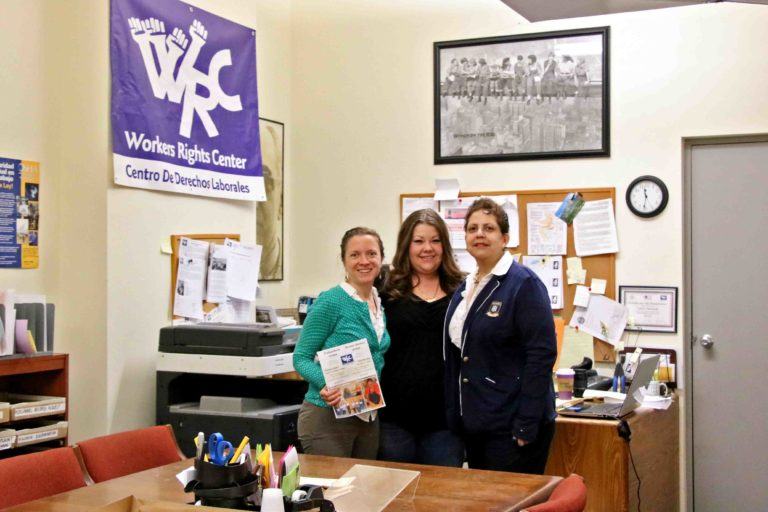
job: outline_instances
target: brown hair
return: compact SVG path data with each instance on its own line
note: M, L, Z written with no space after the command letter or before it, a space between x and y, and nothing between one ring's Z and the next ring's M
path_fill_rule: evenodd
M357 227L347 230L343 235L340 246L341 252L341 258L343 262L346 252L346 247L348 242L352 237L368 235L374 237L377 241L379 246L380 254L383 261L384 255L384 250L383 243L380 236L375 230L365 227Z
M466 233L468 221L472 214L478 211L482 211L486 214L494 216L502 234L509 234L509 224L508 215L500 205L493 200L487 197L481 197L473 202L468 209L464 219L464 229Z
M413 284L412 280L413 272L410 262L409 250L415 228L421 224L430 225L436 229L442 243L443 251L440 265L438 272L441 287L448 295L452 294L464 278L464 274L460 270L455 262L446 225L442 218L432 209L422 209L411 213L402 224L398 233L397 248L392 264L393 267L386 283L385 292L395 299L411 296L413 291Z

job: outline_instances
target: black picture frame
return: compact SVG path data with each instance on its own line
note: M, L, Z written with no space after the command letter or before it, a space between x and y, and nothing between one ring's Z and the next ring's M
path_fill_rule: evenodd
M444 164L520 160L610 156L610 28L606 26L559 31L439 42L434 42L434 164ZM551 53L556 59L554 66L549 62ZM524 67L518 65L520 56Z
M670 307L670 317L671 325L667 326L655 325L647 325L637 321L637 316L633 324L628 323L625 330L629 331L661 333L678 333L678 288L669 286L651 286L629 285L619 285L619 302L623 304L627 307L627 295L631 293L641 294L647 292L652 294L661 293L665 293L671 295ZM630 308L629 316L634 317L633 312Z

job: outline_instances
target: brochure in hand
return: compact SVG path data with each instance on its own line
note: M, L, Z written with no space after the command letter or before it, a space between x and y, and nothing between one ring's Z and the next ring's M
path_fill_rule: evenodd
M317 352L318 358L328 389L338 389L341 393L341 401L334 409L335 418L343 418L375 410L384 407L385 403L367 340L363 339Z

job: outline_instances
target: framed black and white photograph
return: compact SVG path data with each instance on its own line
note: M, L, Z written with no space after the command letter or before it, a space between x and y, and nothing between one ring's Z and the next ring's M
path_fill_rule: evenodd
M266 201L259 202L257 206L256 219L257 228L256 237L257 244L262 246L262 254L260 264L259 281L283 281L284 241L284 222L283 218L284 206L284 123L267 119L260 118L259 123L262 165L266 196Z
M609 27L593 28L434 43L434 162L440 164L532 159L610 156L609 45Z
M619 300L628 310L628 317L631 320L627 323L626 330L629 331L668 333L677 333L677 305L678 287L640 286L619 286Z

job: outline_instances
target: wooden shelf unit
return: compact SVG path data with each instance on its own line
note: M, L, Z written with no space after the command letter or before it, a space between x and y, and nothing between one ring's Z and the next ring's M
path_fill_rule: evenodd
M38 419L45 420L68 420L69 405L68 390L68 354L36 354L34 355L16 355L0 357L0 392L63 397L67 400L67 405L64 413ZM64 446L68 445L68 437L66 437L20 448L16 448L0 451L0 458L12 456L28 451L37 449ZM17 429L21 425L28 424L30 420L13 421L0 424L0 430L7 428Z

